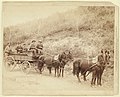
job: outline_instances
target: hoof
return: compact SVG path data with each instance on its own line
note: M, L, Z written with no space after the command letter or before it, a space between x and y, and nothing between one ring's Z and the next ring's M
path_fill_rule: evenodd
M42 72L38 73L41 74L42 74Z
M95 85L91 85L91 87L95 87Z

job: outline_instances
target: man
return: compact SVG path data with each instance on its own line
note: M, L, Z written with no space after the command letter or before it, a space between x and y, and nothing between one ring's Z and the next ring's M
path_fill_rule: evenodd
M8 43L5 49L5 56L8 56L12 51L10 44L11 43Z
M43 55L42 49L43 51L43 45L41 40L39 40L37 46L36 47L38 51L39 56L40 55Z
M30 50L33 52L33 56L31 56L35 59L37 59L38 58L36 45L36 41L34 39L31 43L29 51Z
M17 53L23 53L23 48L19 43L17 47L16 46Z
M36 41L34 39L31 43L29 51L30 50L36 50Z
M69 60L73 61L73 57L71 52L69 50L69 52L67 56Z
M66 60L67 56L65 52L61 52L63 53L59 55L59 59L61 63L63 61Z
M105 54L105 63L108 64L109 64L110 58L109 50L108 52L106 49Z
M101 50L101 54L99 55L98 56L98 64L101 65L105 65L105 60L104 56L105 58L103 50Z
M105 68L105 55L103 50L101 50L101 54L98 56L98 67L96 67L100 69L99 70L97 69L96 73L98 81L98 85L102 85L101 82L103 72Z
M23 52L27 52L28 51L28 47L27 49L25 42L23 45Z

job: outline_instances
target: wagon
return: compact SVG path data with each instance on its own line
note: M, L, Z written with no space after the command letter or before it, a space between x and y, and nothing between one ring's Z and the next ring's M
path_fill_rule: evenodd
M16 53L12 53L7 56L5 60L5 65L7 70L12 71L17 65L21 70L21 71L25 73L30 73L28 72L32 69L36 69L34 70L38 71L37 68L38 59L34 59L33 56L33 55L32 51L28 51L24 53L18 53L20 54Z

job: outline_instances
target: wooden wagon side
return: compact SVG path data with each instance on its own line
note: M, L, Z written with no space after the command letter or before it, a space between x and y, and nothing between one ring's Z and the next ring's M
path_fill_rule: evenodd
M8 56L7 56L6 60L7 58L6 63L7 70L11 71L15 68L18 63L19 65L19 66L24 73L29 73L30 69L32 68L32 64L31 63L36 61L38 60L33 59L32 55L32 51L27 51L29 52L18 54L11 54Z

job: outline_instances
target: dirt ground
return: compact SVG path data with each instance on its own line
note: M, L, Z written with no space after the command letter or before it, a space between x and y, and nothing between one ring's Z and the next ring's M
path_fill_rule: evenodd
M45 67L43 74L38 74L35 70L31 70L29 74L24 74L17 66L12 72L6 71L4 68L3 73L3 95L113 95L113 76L107 76L106 73L107 73L106 70L105 70L102 81L103 85L102 86L98 86L92 87L90 86L91 76L90 74L87 78L87 81L83 81L82 77L81 79L81 83L79 83L76 77L77 76L73 76L72 71L73 70L68 67L70 66L66 66L65 71L65 75L62 79L62 77L58 77L60 78L54 76L54 70L53 70L51 75L49 75L49 73L47 69ZM110 71L109 69L108 71ZM108 77L105 77L106 76Z

